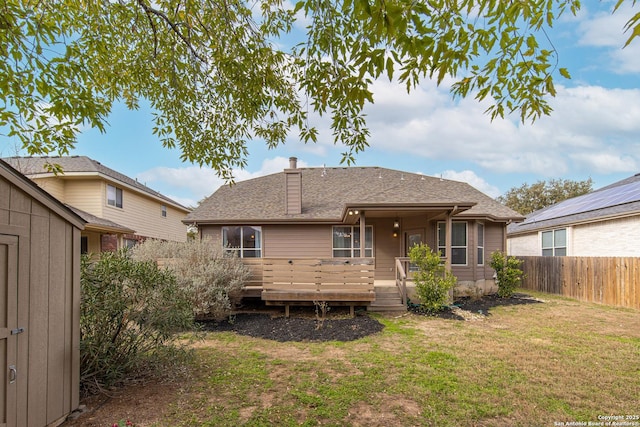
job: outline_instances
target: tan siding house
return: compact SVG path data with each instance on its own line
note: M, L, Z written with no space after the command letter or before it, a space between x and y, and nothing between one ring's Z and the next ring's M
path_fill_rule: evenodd
M74 209L76 213L86 220L87 224L82 234L83 251L94 253L106 250L113 250L147 238L175 241L186 241L187 235L186 225L182 221L191 210L136 181L87 157L81 156L66 157L12 157L5 160L22 171L38 185L52 194L56 198ZM62 174L55 175L46 169L47 164L59 165L64 170Z
M72 211L6 163L0 160L0 366L0 425L41 427L60 424L79 405L80 359L80 234L85 222Z
M243 258L255 269L263 267L262 273L255 276L264 278L263 299L268 302L270 297L283 298L288 282L292 289L287 296L292 299L305 297L306 292L320 298L325 281L333 284L325 293L334 297L342 285L345 294L357 289L351 278L340 285L338 263L345 266L345 277L354 264L363 266L360 271L363 282L371 276L375 285L398 284L399 278L410 267L406 257L412 244L423 242L442 253L444 261L458 278L459 292L493 291L493 272L488 265L491 251L505 249L506 223L524 219L520 215L465 183L430 177L377 167L297 168L297 159L291 158L289 168L280 173L221 187L188 215L184 223L197 225L201 237L211 239L227 251Z
M640 243L637 239L629 237L640 235L640 173L633 176L587 194L563 201L528 215L524 222L508 226L508 254L515 256L527 256L640 257Z

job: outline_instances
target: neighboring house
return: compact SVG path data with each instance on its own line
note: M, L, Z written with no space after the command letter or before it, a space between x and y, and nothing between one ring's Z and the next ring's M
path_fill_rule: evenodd
M29 426L40 427L58 425L79 406L80 364L80 235L85 223L80 217L5 162L0 160L0 364L2 371L0 386L0 426Z
M68 157L14 157L3 159L56 198L68 206L88 223L82 233L82 253L93 253L115 250L119 248L131 246L137 242L149 238L176 241L187 241L187 230L182 221L191 210L139 182L103 165L99 162L85 156L70 156ZM62 173L56 174L47 169L47 165L57 165L62 169Z
M634 237L640 236L640 173L628 178L587 194L566 200L529 214L522 223L508 225L508 242L507 253L514 256L574 256L595 257L599 256L636 257L640 256L640 240Z
M371 266L375 283L388 282L395 283L397 276L397 258L406 264L407 250L414 244L423 242L443 254L460 284L487 290L492 289L494 272L489 265L491 251L506 249L506 223L524 218L466 183L375 167L297 168L297 159L290 158L290 167L282 172L221 187L187 216L184 223L197 225L200 237L213 239L224 250L238 255L251 265L263 265L265 278L283 266L271 266L273 260L284 260L293 266L305 259L318 259L319 264L334 264L364 257Z

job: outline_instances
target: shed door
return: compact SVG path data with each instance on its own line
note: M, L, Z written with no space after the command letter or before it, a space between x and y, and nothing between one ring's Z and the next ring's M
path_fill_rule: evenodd
M0 234L0 368L0 426L11 426L16 425L16 384L19 373L16 369L17 343L17 335L19 331L17 327L17 291L18 251L18 237Z

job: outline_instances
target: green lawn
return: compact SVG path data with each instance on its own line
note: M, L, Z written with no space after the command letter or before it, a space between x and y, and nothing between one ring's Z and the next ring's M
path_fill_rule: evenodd
M281 343L224 333L208 333L204 341L197 344L197 363L187 384L171 390L176 393L151 425L164 426L327 426L551 426L574 422L599 422L599 415L640 415L640 311L589 304L547 295L533 294L544 303L493 308L486 319L466 322L423 317L410 314L400 317L378 317L386 327L382 333L351 343Z

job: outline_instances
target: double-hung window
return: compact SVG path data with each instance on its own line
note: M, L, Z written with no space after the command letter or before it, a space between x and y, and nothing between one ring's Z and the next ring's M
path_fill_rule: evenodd
M123 193L122 189L109 184L107 184L107 205L112 206L119 208L123 208Z
M333 257L361 257L360 242L360 225L354 226L333 226ZM365 252L364 257L373 257L373 226L365 226Z
M452 224L452 228L451 259L451 265L467 265L467 222L459 221L454 221ZM437 226L438 244L438 249L441 256L445 256L446 252L446 222L438 222Z
M261 227L257 226L226 226L222 228L223 248L227 253L236 255L241 258L262 258L262 248Z
M542 256L567 256L567 231L564 227L563 229L559 229L541 232L542 244Z

